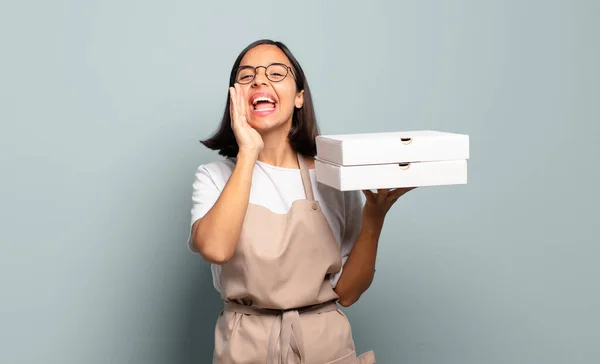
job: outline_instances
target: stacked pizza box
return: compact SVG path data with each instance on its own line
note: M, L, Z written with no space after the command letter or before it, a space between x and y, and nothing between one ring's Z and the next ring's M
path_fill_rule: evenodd
M368 190L409 187L456 185L467 183L467 163L469 152L469 135L428 130L417 131L324 135L316 137L317 155L315 163L315 170L317 181L342 191L355 190Z

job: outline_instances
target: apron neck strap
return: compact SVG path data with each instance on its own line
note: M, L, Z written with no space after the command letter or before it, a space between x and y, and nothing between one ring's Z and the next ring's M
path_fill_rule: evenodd
M301 175L306 197L309 200L314 200L314 197L308 168L306 162L305 158L299 153L297 153L298 161L300 168Z

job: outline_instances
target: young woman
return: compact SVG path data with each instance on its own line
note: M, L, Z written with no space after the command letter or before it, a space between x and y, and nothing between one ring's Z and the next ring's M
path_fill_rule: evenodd
M383 190L376 193L365 191L366 201L363 207L360 191L342 192L316 183L314 172L315 138L318 132L310 91L302 68L286 46L279 42L260 40L247 46L236 59L231 72L227 104L220 127L214 136L202 143L207 147L217 151L226 159L199 166L193 186L192 224L189 247L211 263L214 285L225 302L224 311L219 315L215 329L214 363L277 363L334 364L376 363L373 351L357 356L349 322L338 306L351 306L367 289L373 280L378 240L386 214L394 202L410 189Z

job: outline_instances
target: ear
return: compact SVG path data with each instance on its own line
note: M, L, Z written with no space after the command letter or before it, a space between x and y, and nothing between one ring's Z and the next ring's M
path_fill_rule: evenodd
M295 101L295 107L299 109L300 108L302 108L304 102L303 93L304 95L304 90L302 90L296 94Z

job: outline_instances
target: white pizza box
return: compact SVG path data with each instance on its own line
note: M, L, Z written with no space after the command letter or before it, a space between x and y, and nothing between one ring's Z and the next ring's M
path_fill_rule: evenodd
M343 166L317 159L315 163L315 172L317 181L341 191L385 189L390 188L437 186L467 184L467 160L460 160L425 162L399 163L373 165Z
M390 132L351 134L327 135L316 136L317 159L344 166L380 164L407 162L421 162L459 160L469 160L469 135L429 130Z

